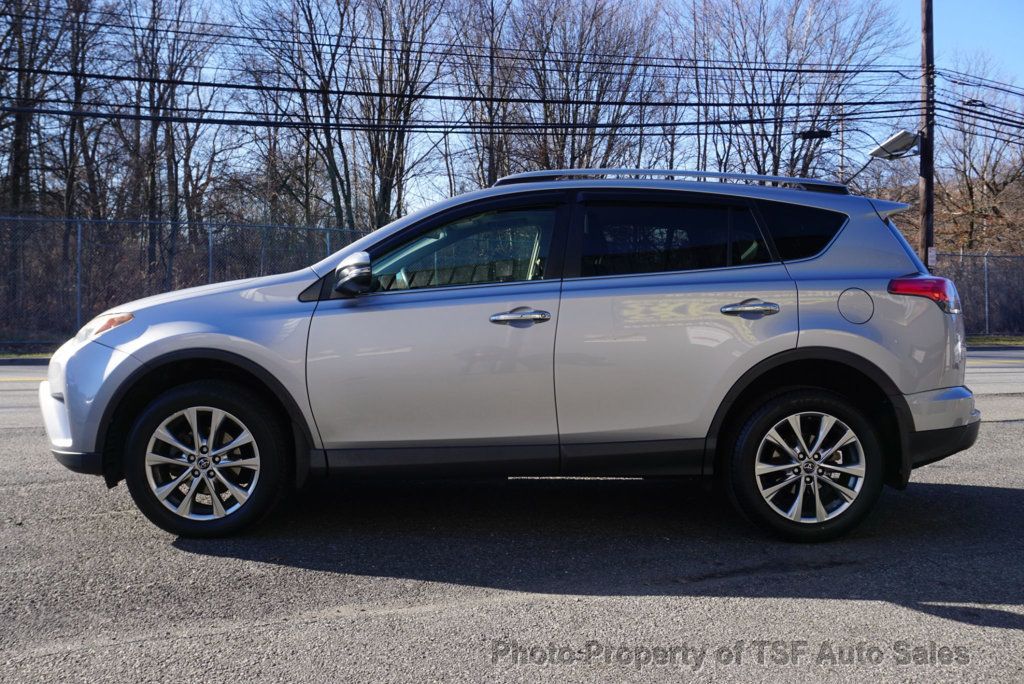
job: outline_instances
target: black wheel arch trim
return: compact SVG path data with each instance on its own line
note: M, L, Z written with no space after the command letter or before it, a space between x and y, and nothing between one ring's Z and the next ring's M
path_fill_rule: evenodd
M165 353L144 362L120 384L105 407L96 439L95 452L106 455L107 438L115 414L126 396L142 378L166 365L181 361L216 361L235 366L253 376L267 388L284 406L290 422L298 427L300 432L296 435L296 441L305 443L295 445L295 466L296 484L300 484L311 471L318 472L325 470L327 464L318 462L318 455L322 461L323 451L314 447L317 442L297 401L279 380L261 365L239 354L215 348L188 348ZM103 472L109 486L113 486L120 478L120 473L109 472L104 461Z
M765 374L785 364L802 361L825 361L843 364L866 376L885 394L893 407L899 435L899 460L896 478L889 481L891 485L901 489L905 487L910 477L912 449L910 436L914 429L913 418L904 395L889 376L875 364L852 352L828 347L804 347L784 351L763 360L748 370L737 380L726 394L714 415L705 440L703 471L705 475L714 475L719 437L727 416L735 404L754 383Z

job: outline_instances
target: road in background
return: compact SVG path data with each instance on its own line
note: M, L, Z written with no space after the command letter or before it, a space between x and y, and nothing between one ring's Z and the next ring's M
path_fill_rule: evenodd
M34 394L44 367L0 367L0 681L133 680L360 681L465 679L469 680L582 681L733 678L747 680L1024 680L1024 468L1024 351L971 353L967 375L987 422L974 449L917 471L906 492L886 491L875 514L851 536L827 545L795 545L767 539L738 519L724 502L692 485L667 481L533 480L327 485L297 495L271 522L240 538L200 541L175 538L153 527L136 511L123 485L108 491L99 479L67 472L48 453ZM638 664L624 655L580 661L587 652L685 646L707 655L698 668L692 650L686 665ZM574 664L515 664L506 653L549 653L552 645ZM778 641L780 652L808 649L794 664L758 655L761 640ZM965 651L968 662L943 664L943 647ZM829 662L828 652L853 662ZM922 661L901 662L904 651Z
M1024 348L983 351L970 351L968 355L966 383L975 394L977 407L982 411L984 421L1024 420Z

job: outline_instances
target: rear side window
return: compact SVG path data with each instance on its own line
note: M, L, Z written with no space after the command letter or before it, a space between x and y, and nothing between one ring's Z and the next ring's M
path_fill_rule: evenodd
M772 201L758 201L758 208L764 218L775 245L783 260L793 260L811 257L820 253L829 243L848 218L845 214L822 209Z
M705 204L595 202L587 204L584 217L581 276L600 276L693 270L761 263L772 260L754 219L747 209L721 205Z

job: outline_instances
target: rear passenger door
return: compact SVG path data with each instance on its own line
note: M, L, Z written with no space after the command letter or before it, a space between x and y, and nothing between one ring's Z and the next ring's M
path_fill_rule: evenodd
M796 346L798 326L796 287L765 239L747 200L670 191L661 192L596 190L578 193L569 239L555 347L555 389L564 473L700 473L705 434L723 397L741 374L763 358Z

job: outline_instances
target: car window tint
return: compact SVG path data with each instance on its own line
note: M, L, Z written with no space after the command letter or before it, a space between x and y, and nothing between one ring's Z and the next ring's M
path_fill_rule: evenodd
M374 290L384 291L535 280L544 278L557 211L555 207L489 211L458 219L420 234L373 262Z
M583 230L581 276L597 276L691 270L760 263L771 260L770 254L753 218L748 210L721 205L644 203L601 203L588 204L585 213Z
M767 228L782 259L791 260L811 257L820 253L828 245L847 219L845 214L813 207L770 201L758 201L758 207L765 220Z

